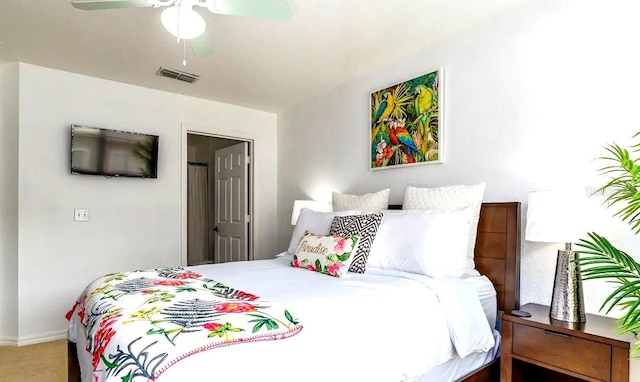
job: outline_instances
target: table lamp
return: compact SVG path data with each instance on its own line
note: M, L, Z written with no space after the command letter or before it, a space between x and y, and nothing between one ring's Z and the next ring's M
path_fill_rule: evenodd
M324 202L312 200L295 200L294 202L291 220L291 225L296 225L298 219L301 211L304 207L314 211L325 212L332 212L332 202Z
M586 236L589 231L589 217L586 196L566 191L539 191L529 193L525 240L538 242L555 243L565 243L565 250L558 250L556 268L550 312L550 318L568 322L586 322L581 276L577 266L573 261L578 255L572 251L571 244Z

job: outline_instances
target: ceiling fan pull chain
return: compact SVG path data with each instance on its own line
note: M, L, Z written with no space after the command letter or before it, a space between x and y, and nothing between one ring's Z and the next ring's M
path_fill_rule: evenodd
M185 67L187 66L186 57L186 42L187 41L183 40L183 66Z

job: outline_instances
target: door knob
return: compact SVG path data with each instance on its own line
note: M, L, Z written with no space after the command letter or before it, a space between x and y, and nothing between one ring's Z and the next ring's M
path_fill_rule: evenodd
M213 229L214 232L219 232L219 230L217 226L216 225Z

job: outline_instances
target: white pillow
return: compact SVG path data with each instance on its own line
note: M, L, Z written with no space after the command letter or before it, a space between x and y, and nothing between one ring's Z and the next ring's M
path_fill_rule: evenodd
M447 276L461 277L466 269L466 254L469 238L468 234L473 215L473 209L468 207L452 211L444 211L386 212L371 249L367 266L384 269L391 269L421 274L436 278Z
M332 221L335 216L340 216L355 215L361 213L358 211L320 212L311 210L307 208L302 208L297 222L293 232L287 252L290 254L294 254L300 240L304 235L307 230L313 233L321 235L328 235L330 230Z
M458 185L429 188L421 188L409 186L405 188L403 207L404 210L419 210L442 211L451 210L471 206L473 210L473 218L469 230L469 241L467 251L467 269L465 273L475 275L480 274L475 270L474 255L474 251L480 212L486 184L484 182L476 185Z
M356 210L366 212L379 212L384 209L388 208L388 202L390 189L385 189L377 192L360 195L344 194L333 191L332 198L333 211Z

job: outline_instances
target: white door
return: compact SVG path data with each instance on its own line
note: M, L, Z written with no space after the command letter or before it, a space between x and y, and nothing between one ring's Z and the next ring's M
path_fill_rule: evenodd
M214 235L216 262L223 262L248 260L248 225L249 221L248 210L248 190L247 185L249 157L247 141L239 144L215 151L215 212L216 216L215 220Z

